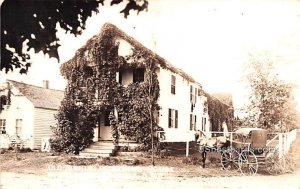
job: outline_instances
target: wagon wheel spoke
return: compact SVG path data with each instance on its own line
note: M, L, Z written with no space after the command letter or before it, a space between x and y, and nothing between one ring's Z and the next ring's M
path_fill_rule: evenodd
M235 170L239 169L239 154L236 150L232 149L231 150L227 150L222 152L221 157L221 162L223 169L228 170Z
M244 150L246 151L242 151L239 158L240 170L243 175L255 175L257 172L258 168L258 164L257 159L255 155L252 151L248 151Z

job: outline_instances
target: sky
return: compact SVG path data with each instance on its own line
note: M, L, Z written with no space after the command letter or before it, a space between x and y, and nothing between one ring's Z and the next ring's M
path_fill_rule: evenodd
M277 63L279 75L282 79L300 86L300 29L300 0L274 0L270 1L248 0L149 0L149 7L147 12L142 12L138 15L133 11L126 20L120 12L123 5L109 7L109 0L104 7L100 7L100 13L88 19L86 25L86 29L81 36L75 37L59 29L57 34L61 41L61 45L59 49L60 63L58 64L56 59L45 56L41 53L33 55L33 64L26 76L13 73L5 75L1 72L1 77L18 80L37 85L41 85L43 80L49 80L51 88L63 89L66 83L60 74L59 65L73 57L77 49L84 45L89 38L99 33L102 25L107 22L115 25L167 60L172 64L182 69L203 85L204 90L212 93L219 92L227 92L232 93L235 107L242 107L248 94L242 79L246 63L250 56L257 57L266 57ZM300 111L300 89L293 91Z

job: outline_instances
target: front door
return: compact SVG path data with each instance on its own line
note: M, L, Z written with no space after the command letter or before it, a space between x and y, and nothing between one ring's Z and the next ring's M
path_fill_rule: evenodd
M98 132L99 140L113 140L109 118L109 113L111 112L107 111L105 112L103 112L105 113L100 115L99 127Z

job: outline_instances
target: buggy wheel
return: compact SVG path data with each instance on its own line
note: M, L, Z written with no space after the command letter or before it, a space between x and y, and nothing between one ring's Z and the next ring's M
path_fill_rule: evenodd
M246 150L245 150L241 152L239 158L239 168L242 174L246 176L253 176L257 173L258 167L258 163L257 159L255 155L252 151Z
M239 168L239 155L238 151L237 151L234 149L228 149L230 150L222 151L221 156L221 163L224 170L238 170Z
M283 172L284 172L285 157L284 156L281 160L279 157L279 156L278 152L272 154L266 158L266 170L270 175L279 174Z

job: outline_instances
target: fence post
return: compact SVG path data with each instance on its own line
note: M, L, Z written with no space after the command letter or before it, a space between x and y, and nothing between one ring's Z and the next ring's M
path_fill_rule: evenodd
M289 148L289 140L288 142L289 137L289 133L285 133L285 138L284 142L285 146L284 154L286 154L288 152Z
M187 141L186 144L186 157L190 156L189 155L189 141Z
M279 158L280 160L283 156L283 144L282 146L283 142L283 134L281 133L279 133L279 147L278 145Z

